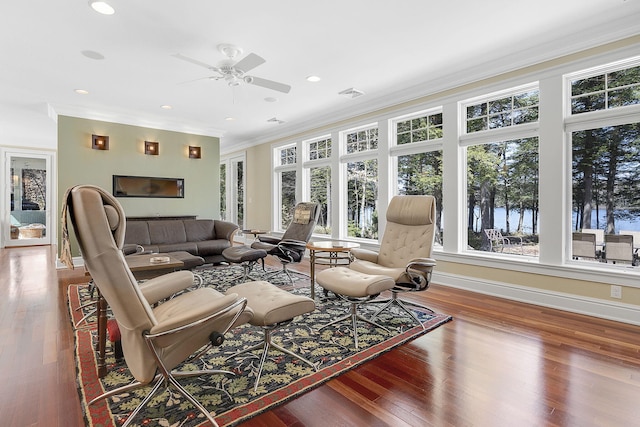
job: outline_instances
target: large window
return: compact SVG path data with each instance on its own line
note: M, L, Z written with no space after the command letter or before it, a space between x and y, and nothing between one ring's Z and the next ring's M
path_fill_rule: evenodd
M467 147L467 217L468 243L473 249L485 251L498 250L503 253L538 256L539 250L537 242L539 215L538 191L539 177L538 139L534 137L522 139L478 145ZM499 242L491 241L491 235L484 230L499 230L502 236L519 244L503 245Z
M640 65L616 68L607 67L586 75L570 76L567 81L570 103L570 112L574 119L570 121L572 156L572 201L571 224L573 235L572 255L574 259L599 262L598 266L618 264L637 264L637 258L634 251L640 246L636 236L640 229L640 121L637 114L628 114L640 104ZM626 246L623 253L614 254L614 250ZM597 127L592 126L595 121L599 123ZM628 241L623 240L626 234Z
M391 126L394 132L394 139L392 143L391 154L396 166L396 185L395 194L402 195L433 195L436 200L436 229L435 243L441 246L443 229L442 216L443 209L442 178L442 155L443 119L441 107L427 111L416 113L391 120Z
M562 71L548 70L540 82L523 78L519 85L509 87L497 80L487 84L494 89L460 100L450 93L443 99L429 98L412 110L410 104L371 113L369 123L355 123L349 128L341 121L321 136L282 145L274 149L274 201L277 206L276 227L285 228L291 216L291 210L300 197L321 204L321 214L314 233L335 239L357 240L364 245L375 245L385 221L378 216L393 195L428 194L436 197L436 243L444 256L462 254L473 262L507 263L515 267L521 260L529 268L536 263L584 268L583 256L572 256L573 234L597 232L598 244L588 264L606 275L615 274L622 263L626 268L640 264L636 251L640 246L640 61L640 57L582 71L565 66ZM629 250L630 263L611 259L615 245L605 243L605 236L631 235L635 239Z
M314 232L315 234L332 235L331 219L332 211L331 192L332 188L331 173L331 168L330 164L332 151L332 140L330 136L325 136L302 142L304 143L306 156L304 164L306 180L306 189L308 190L309 200L319 204L320 208L320 214Z
M346 164L346 190L347 236L370 239L378 239L378 162L377 158L378 140L378 126L369 126L344 132L343 139L347 155L342 157Z
M296 193L297 175L296 171L297 157L297 148L295 144L289 144L291 145L275 148L276 166L276 175L277 215L276 229L285 230L291 222L296 202Z
M464 118L462 129L464 134L463 145L466 149L466 208L467 248L472 250L534 256L539 256L538 234L539 230L539 151L536 125L539 118L539 89L534 83L462 103L461 114Z

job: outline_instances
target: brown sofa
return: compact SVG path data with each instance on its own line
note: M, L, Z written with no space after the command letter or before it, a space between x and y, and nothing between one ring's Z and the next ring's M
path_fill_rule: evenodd
M170 220L135 220L127 221L125 237L125 245L123 249L125 254L142 251L155 253L186 252L203 258L206 263L219 263L225 260L222 255L223 250L232 246L233 235L239 230L237 225L227 221L208 219L190 219L186 220L174 219Z

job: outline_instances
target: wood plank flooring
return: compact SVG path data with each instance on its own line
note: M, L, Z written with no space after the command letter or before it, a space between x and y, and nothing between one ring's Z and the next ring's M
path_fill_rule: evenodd
M433 284L430 290L414 298L440 312L454 315L454 320L415 340L339 377L291 402L246 422L244 426L605 426L640 426L640 327L505 300ZM0 426L22 426L71 427L84 425L75 384L74 341L66 306L66 291L68 283L83 282L82 271L55 270L55 248L42 246L0 250ZM308 273L308 263L304 262L296 267Z

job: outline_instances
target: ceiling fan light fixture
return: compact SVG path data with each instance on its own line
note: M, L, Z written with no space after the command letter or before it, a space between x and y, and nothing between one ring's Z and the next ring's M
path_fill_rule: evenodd
M313 83L321 81L321 78L319 76L313 75L311 75L306 77L306 80Z
M100 1L90 0L89 3L90 7L97 12L104 15L112 15L115 13L115 9L105 1Z
M219 44L217 47L220 52L231 59L233 59L237 56L242 54L243 52L242 48L239 47L231 44Z

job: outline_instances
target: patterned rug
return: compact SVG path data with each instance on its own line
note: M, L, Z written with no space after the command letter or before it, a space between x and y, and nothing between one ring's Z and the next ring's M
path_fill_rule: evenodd
M391 333L362 322L358 322L359 351L355 350L349 321L316 331L318 327L345 313L348 307L343 301L323 295L322 288L316 287L317 311L299 318L274 333L273 341L303 356L318 366L317 372L305 364L273 350L269 354L257 391L253 390L259 360L257 355L247 354L225 361L225 358L262 341L262 331L250 325L244 325L229 332L223 345L212 349L197 360L180 366L181 370L210 369L224 369L234 372L236 376L222 375L204 376L181 380L182 384L213 414L220 426L233 426L284 403L365 362L374 358L451 320L449 315L415 312L425 326L424 330L398 311L385 312L378 317L379 323L389 328ZM81 322L76 329L76 357L78 376L78 388L87 426L120 426L150 389L144 388L87 406L87 402L106 391L129 383L133 380L123 360L117 361L108 342L107 351L108 374L103 379L98 379L95 346L96 339L95 316L90 313L92 306L76 309L92 299L89 285L70 285L69 290L69 308L74 326L88 313L86 321ZM172 388L156 396L143 410L132 425L139 426L194 426L207 425L204 416ZM234 284L234 278L241 276L242 268L224 266L196 270L206 285L222 292ZM283 274L268 280L294 293L309 295L309 277L293 272L294 285ZM361 313L369 317L376 309L376 304L360 306ZM266 274L259 269L253 275L261 278Z

